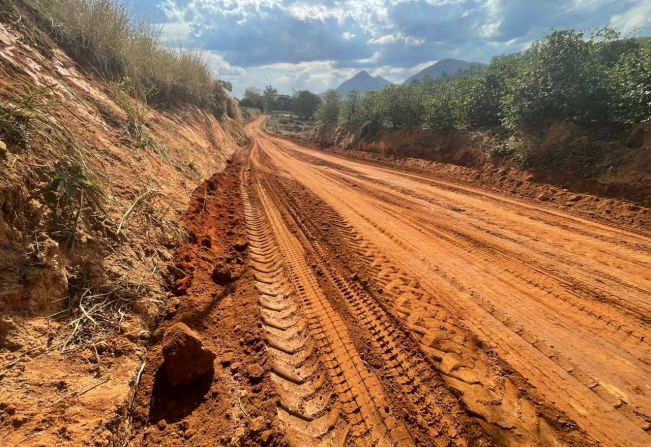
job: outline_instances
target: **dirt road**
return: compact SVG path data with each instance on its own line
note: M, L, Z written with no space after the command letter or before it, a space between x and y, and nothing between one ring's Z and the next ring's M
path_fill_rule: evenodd
M242 181L246 219L268 348L274 361L273 378L280 392L278 415L289 437L299 445L386 445L567 445L641 446L650 444L651 392L650 342L651 290L651 238L477 189L329 155L268 134L261 119L248 127L254 145Z

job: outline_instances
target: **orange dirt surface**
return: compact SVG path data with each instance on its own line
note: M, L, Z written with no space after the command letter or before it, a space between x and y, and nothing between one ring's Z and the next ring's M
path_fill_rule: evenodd
M557 209L464 184L440 181L430 176L328 154L265 132L263 117L247 126L251 147L238 153L223 175L215 176L196 191L183 222L192 239L175 253L176 279L164 322L154 334L134 406L132 446L478 446L641 446L650 444L649 334L651 240L647 235L571 215ZM162 350L165 331L178 323L186 323L216 355L213 371L194 384L174 387L168 382Z
M190 235L190 242L179 248L175 255L175 281L164 320L153 336L153 343L148 353L139 389L134 403L133 420L134 434L129 446L204 446L215 445L270 446L281 445L283 437L274 416L277 393L268 374L268 359L264 352L264 339L258 307L258 295L250 270L245 266L247 249L242 200L239 191L242 152L224 172L208 180L194 194L182 223ZM184 386L172 386L167 379L162 351L164 331L178 322L185 324L201 336L205 346L217 355L212 372L194 383ZM230 273L230 279L222 281L212 279L215 266Z
M241 197L249 244L247 264L258 295L256 315L265 347L265 367L277 399L273 419L288 445L505 445L642 446L651 443L649 316L651 312L651 238L644 233L573 215L553 207L468 185L324 153L264 132L264 119L258 119L247 128L253 145L241 178Z

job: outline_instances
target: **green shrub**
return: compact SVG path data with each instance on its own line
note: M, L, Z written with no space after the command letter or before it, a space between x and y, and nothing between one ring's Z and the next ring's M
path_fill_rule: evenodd
M615 112L617 120L625 124L641 123L651 121L651 40L647 40L644 45L630 50L620 58L612 73L613 85L615 100Z
M562 120L584 123L600 123L607 122L609 118L610 100L606 74L593 59L589 43L584 40L583 34L572 30L555 32L536 42L532 46L523 56L523 63L515 78L511 80L510 92L502 98L502 123L506 128L514 130L526 125Z
M340 105L340 95L334 90L329 90L324 94L323 101L319 105L316 111L316 116L318 120L325 124L331 125L337 123L339 117Z

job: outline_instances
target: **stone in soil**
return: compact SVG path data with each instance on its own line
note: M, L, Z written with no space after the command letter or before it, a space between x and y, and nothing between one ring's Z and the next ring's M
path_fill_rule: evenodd
M214 267L212 274L212 278L215 283L220 284L226 284L232 280L232 275L231 270L229 266L223 263L217 263Z
M248 246L248 242L246 239L240 238L242 239L238 239L233 245L233 248L239 252L243 252Z
M215 354L204 346L200 336L183 323L176 323L165 332L163 340L163 347L164 365L169 383L175 386L190 384L212 371Z
M264 374L264 370L258 365L254 364L252 365L248 365L245 372L249 380L253 383L258 383L261 381Z

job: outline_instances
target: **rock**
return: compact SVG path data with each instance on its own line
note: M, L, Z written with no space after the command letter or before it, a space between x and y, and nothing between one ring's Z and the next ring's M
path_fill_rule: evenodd
M165 420L163 419L162 419L158 421L157 425L160 430L164 430L166 428L167 424Z
M264 446L269 445L269 444L272 439L273 435L273 431L271 430L266 430L261 434L260 439Z
M2 159L6 158L7 154L7 148L6 144L2 141L0 141L0 159Z
M261 431L265 428L266 424L266 423L265 419L261 416L254 418L249 421L249 428L252 432L256 433Z
M214 267L213 271L212 276L213 281L218 284L225 284L231 281L232 277L231 272L229 266L223 263L217 263Z
M233 244L233 248L239 252L243 252L248 246L248 241L245 239L240 238Z
M228 352L223 354L220 361L223 366L226 366L231 365L234 359L234 355L232 352Z
M196 430L192 429L191 429L184 431L184 435L185 439L189 439L193 437L196 433Z
M246 367L245 373L251 383L258 383L261 381L264 374L264 370L257 364L253 364Z
M177 280L174 286L174 290L173 291L174 295L179 296L186 295L187 291L189 288L191 284L192 280L191 276L188 275L181 278Z
M211 351L203 346L203 343L199 335L183 323L176 323L165 332L163 339L163 347L164 365L167 375L168 381L175 386L190 384L208 373L213 369L213 365L216 355Z

